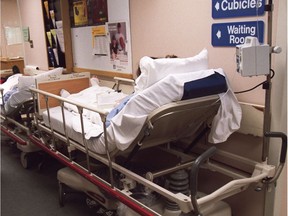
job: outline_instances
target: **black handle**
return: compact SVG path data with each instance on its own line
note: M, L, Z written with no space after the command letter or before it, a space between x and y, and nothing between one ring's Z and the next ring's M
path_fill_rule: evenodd
M280 157L280 163L284 164L286 159L287 147L287 135L281 132L266 132L264 133L265 137L277 138L281 138L282 139L282 143Z
M195 196L197 195L198 181L198 174L200 166L203 163L216 153L217 148L214 146L212 146L197 158L193 164L192 167L190 174L190 186L191 196Z

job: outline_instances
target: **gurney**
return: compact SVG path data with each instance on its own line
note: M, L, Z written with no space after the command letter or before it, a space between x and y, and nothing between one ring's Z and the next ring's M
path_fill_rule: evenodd
M9 137L14 141L17 147L21 152L21 163L24 168L30 168L31 162L30 153L38 152L40 149L36 146L31 143L27 137L29 134L34 132L34 129L32 123L34 108L32 95L28 87L35 86L35 81L54 79L58 75L62 74L63 68L57 68L49 71L36 71L40 74L33 76L25 76L21 74L16 74L10 77L5 83L1 85L1 122L1 131Z
M265 163L249 162L253 172L248 174L224 166L209 159L216 151L215 147L209 149L199 156L188 154L173 147L173 143L184 138L189 138L193 139L202 127L206 128L210 124L220 105L219 97L229 95L225 90L213 92L208 96L201 95L195 98L171 102L156 108L146 116L143 124L131 143L122 149L115 145L109 146L109 126L106 130L106 119L108 112L102 109L70 100L50 93L38 84L38 89L32 88L31 90L34 94L34 99L38 98L38 113L36 113L34 122L39 131L51 134L52 138L51 142L33 135L29 135L30 140L46 152L56 158L79 175L96 186L98 192L90 193L90 196L105 207L114 209L115 205L109 204L108 200L118 200L142 215L178 215L191 212L197 213L205 211L205 207L244 190L252 183L263 181L269 182L275 175L276 168ZM212 170L228 175L234 179L211 194L201 197L197 197L197 178L200 165ZM69 117L63 119L62 131L57 129L57 125L51 117L54 109L59 109L62 114L66 115L64 103L75 105L79 111L80 121L82 133L78 133L82 143L70 138L66 124ZM104 140L104 144L102 149L91 148L91 144L85 138L85 128L82 115L84 109L99 113L103 126L103 132L97 140ZM186 183L188 193L177 187L177 191L165 187L165 181L176 172L183 172L190 172L190 176L183 174L185 180L190 179L191 186ZM150 194L158 201L149 205L140 202L137 198L138 193L143 195ZM72 151L84 153L84 163L73 160ZM56 140L61 140L67 147L68 155L57 149ZM164 163L156 160L143 167L149 158L159 159L160 154L164 159ZM40 99L41 96L46 107L46 124L41 111L44 107ZM58 175L59 182L66 183L65 172ZM158 204L168 199L169 207ZM235 156L236 160L245 161L245 159ZM104 176L100 173L103 169L107 171ZM181 177L176 179L181 182ZM283 141L283 149L286 143ZM55 104L55 100L60 101ZM40 116L44 119L36 118ZM285 158L281 157L283 162ZM59 119L59 116L54 119Z

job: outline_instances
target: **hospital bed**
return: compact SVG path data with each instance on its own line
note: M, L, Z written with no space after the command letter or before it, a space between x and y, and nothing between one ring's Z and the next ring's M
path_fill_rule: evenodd
M106 118L113 107L107 104L103 106L88 104L60 96L59 93L63 88L70 92L76 84L72 85L69 79L69 87L63 84L63 79L58 86L57 81L53 81L53 89L46 88L52 84L48 82L38 83L37 88L31 88L35 102L34 105L38 104L37 111L34 116L34 123L38 130L38 134L46 134L42 136L28 135L30 141L60 161L70 169L58 171L58 178L60 186L60 201L63 205L63 184L85 192L93 199L108 209L116 210L119 201L130 208L125 213L133 215L133 211L143 215L174 215L193 214L199 215L201 211L205 215L231 215L231 210L221 200L245 190L252 183L264 181L268 183L277 176L278 169L265 163L249 162L252 172L243 172L212 160L212 156L217 153L216 147L212 147L198 155L193 154L173 145L180 140L194 140L211 126L210 140L218 141L222 131L226 132L223 136L233 133L236 129L232 118L226 122L228 127L218 132L219 124L223 123L219 110L223 111L223 105L228 104L225 111L231 111L230 116L236 114L235 106L228 107L232 103L233 98L224 78L213 70L210 75L194 81L193 85L186 91L183 98L183 83L173 76L163 79L162 86L152 85L141 93L135 94L112 121L110 126L106 127ZM198 173L200 166L225 174L234 179L210 194L205 195L197 193ZM87 113L99 113L103 131L96 136L88 139L89 132L84 129L89 125L86 121ZM285 162L285 149L288 142L282 136L282 144L281 163ZM215 86L207 85L207 77L216 78ZM58 148L58 142L67 147L66 152ZM246 163L245 158L234 156L235 160ZM73 114L67 110L67 104L72 105ZM171 92L163 92L164 86L170 87ZM155 201L147 203L138 197ZM78 159L72 152L80 152ZM47 134L51 136L52 140L47 140ZM75 82L79 85L80 81L74 78ZM176 86L182 86L181 92ZM203 89L194 89L195 85ZM266 134L270 136L279 136L274 134ZM215 123L215 114L218 118ZM186 150L191 148L185 146ZM142 104L146 104L145 109ZM75 120L75 115L79 120ZM234 157L230 154L230 158Z
M31 164L31 153L37 152L41 149L31 143L27 137L29 133L33 133L34 129L32 123L34 108L32 97L29 87L35 86L35 82L40 81L55 79L56 76L62 74L63 68L57 68L49 71L36 71L40 74L37 75L25 76L21 74L16 74L8 78L6 82L0 86L1 94L1 131L9 137L15 142L17 147L21 152L21 163L24 168L29 168Z

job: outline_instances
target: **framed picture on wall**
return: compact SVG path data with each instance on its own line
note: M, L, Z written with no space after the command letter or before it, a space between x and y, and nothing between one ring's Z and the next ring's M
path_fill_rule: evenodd
M88 5L89 26L90 25L102 25L108 22L108 11L107 0L89 0Z
M73 2L73 10L74 22L75 26L83 26L88 25L88 20L87 5L86 0L83 0L79 1Z
M108 9L107 0L71 0L69 1L70 11L70 15L71 27L80 27L87 26L104 25L107 21L108 23Z
M121 70L122 69L126 69L126 68L128 64L128 51L127 44L128 46L127 33L127 26L126 22L115 22L111 23L107 23L107 26L109 39L110 53L109 51L110 56L110 60L113 65L113 69L117 69Z

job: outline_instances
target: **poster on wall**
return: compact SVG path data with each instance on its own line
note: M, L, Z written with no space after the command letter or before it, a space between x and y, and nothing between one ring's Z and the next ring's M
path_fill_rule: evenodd
M73 2L73 8L74 22L75 26L80 26L87 25L88 23L87 5L86 0L80 0L82 1Z
M108 9L107 0L89 0L88 3L89 25L94 25L105 24L107 21L108 23Z
M7 45L11 45L20 44L23 42L22 33L22 28L18 27L8 27L8 26L4 28L5 32L6 42L7 40Z
M69 3L69 10L71 21L71 27L96 26L94 25L105 25L106 22L108 22L108 0L70 0Z
M126 22L117 22L113 23L107 23L108 34L109 38L109 44L110 50L109 55L110 61L113 66L113 70L114 69L118 71L126 71L128 67L129 64L128 59L128 49L127 30L127 26Z
M108 41L107 39L105 25L100 25L102 26L97 26L92 28L92 43L93 47L92 54L94 55L103 56L107 56L108 54L107 47Z
M109 73L119 74L119 76L128 77L132 76L132 58L130 28L129 0L86 0L88 13L88 25L82 26L74 26L73 9L73 2L76 2L80 0L69 0L71 20L72 25L71 32L71 38L73 54L73 59L74 67L91 70L92 73L105 72L109 77ZM106 2L108 11L107 16L108 22L100 24L98 18L97 24L91 25L91 11L93 11L91 5L96 4L100 7L102 6L106 9ZM117 29L118 22L122 26L119 29L123 48L113 46L111 40L114 34L115 39L118 34ZM100 14L103 14L103 10L99 10ZM94 21L97 20L95 14ZM113 47L114 51L111 51Z

